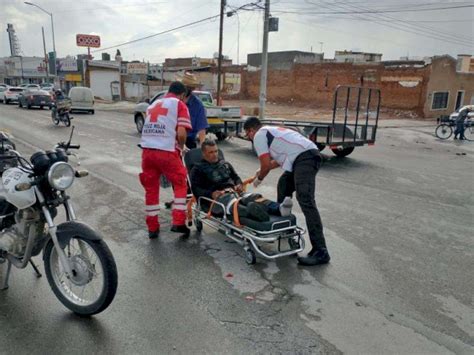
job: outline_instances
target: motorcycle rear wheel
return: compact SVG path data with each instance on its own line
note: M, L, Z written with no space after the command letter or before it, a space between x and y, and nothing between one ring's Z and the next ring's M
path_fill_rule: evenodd
M44 264L46 276L53 291L62 304L75 313L84 316L89 316L100 313L110 305L116 295L118 280L116 264L110 250L103 240L89 240L79 236L73 236L65 247L64 250L73 270L72 277L67 278L59 260L58 254L52 241L48 243L44 251Z

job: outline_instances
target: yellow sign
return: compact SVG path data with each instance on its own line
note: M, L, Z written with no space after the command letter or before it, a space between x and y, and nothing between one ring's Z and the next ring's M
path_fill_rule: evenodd
M222 119L218 118L208 118L208 123L211 125L215 125L224 124L224 121Z
M82 81L82 75L80 74L66 74L65 77L65 81L78 82Z

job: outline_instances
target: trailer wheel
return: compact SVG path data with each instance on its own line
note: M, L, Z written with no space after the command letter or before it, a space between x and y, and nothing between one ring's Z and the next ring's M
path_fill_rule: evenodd
M336 156L341 157L345 157L349 155L354 151L355 147L345 147L347 148L338 149L340 148L335 148L331 149Z
M325 149L326 145L321 143L316 143L316 145L319 151L323 151Z

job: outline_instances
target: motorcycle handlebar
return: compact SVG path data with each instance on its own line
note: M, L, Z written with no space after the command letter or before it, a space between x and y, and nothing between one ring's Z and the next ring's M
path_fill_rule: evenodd
M56 148L69 149L80 149L80 145L76 145L70 144L68 146L68 144L64 142L60 142L55 146Z

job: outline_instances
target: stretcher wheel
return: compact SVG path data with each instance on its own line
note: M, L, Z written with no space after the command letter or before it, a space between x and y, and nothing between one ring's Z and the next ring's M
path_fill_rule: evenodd
M198 219L194 219L194 223L197 231L200 232L202 231L203 227L203 223L199 220Z
M298 239L296 238L298 237L291 237L293 238L289 238L288 241L289 245L292 250L295 250L300 248L300 244Z
M254 251L249 247L246 247L244 248L245 252L245 259L246 263L250 265L254 265L256 262L256 256Z

